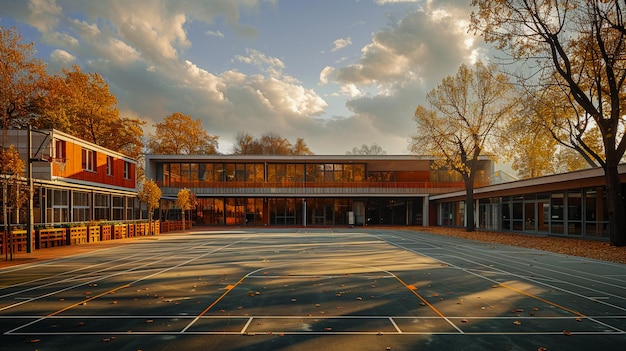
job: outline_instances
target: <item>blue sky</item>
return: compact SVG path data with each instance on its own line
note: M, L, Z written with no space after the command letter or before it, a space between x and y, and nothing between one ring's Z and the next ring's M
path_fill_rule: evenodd
M490 58L489 50L480 39L466 30L470 12L469 1L455 0L159 0L0 0L0 26L17 29L25 42L35 42L37 54L54 74L61 68L77 64L86 72L97 72L103 76L116 96L121 114L147 121L146 133L151 133L153 125L174 112L180 112L202 120L204 128L212 135L219 135L219 152L230 153L236 133L244 132L258 137L267 132L274 132L292 141L302 137L315 154L342 154L364 144L378 143L388 154L409 154L409 136L416 129L412 117L416 107L424 102L424 96L446 76L455 74L461 64Z

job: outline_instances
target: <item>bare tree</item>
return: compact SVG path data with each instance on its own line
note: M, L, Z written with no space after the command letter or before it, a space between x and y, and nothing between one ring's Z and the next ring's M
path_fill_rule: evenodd
M360 148L354 147L352 151L348 151L347 150L346 155L386 155L386 151L384 151L382 147L375 143L373 143L370 145L362 144Z

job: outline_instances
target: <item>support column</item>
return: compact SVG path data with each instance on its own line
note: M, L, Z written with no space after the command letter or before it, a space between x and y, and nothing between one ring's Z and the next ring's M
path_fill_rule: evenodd
M424 196L426 197L423 197L422 215L423 221L423 226L429 226L429 201L428 196Z

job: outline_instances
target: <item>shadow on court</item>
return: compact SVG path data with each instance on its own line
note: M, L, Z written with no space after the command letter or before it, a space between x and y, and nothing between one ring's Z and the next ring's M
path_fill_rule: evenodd
M626 341L626 306L624 265L571 257L543 252L400 230L302 230L270 230L197 232L167 236L58 259L0 269L0 340L3 350L368 350L548 350L621 349Z

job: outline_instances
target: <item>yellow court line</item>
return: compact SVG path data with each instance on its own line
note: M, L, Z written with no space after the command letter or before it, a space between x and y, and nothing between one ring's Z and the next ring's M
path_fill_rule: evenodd
M413 285L409 285L407 284L397 276L393 275L401 284L409 290L423 302L440 317L446 319L446 318L443 314L416 291L418 289Z
M553 306L581 317L586 317L585 315L579 312L550 301L539 297L530 293L524 291L502 283L497 283L498 285L511 290L527 296L537 300Z
M47 315L45 318L51 317L57 315L66 311L73 308L88 302L103 296L114 293L119 290L123 289L124 288L130 287L130 284L126 284L124 285L107 291L97 295L95 295L89 298L73 304L66 307L57 311Z
M195 318L199 318L203 316L210 310L226 296L231 291L245 280L247 276L245 276L235 283L236 284L226 286L225 290L226 290L224 293L215 300Z

